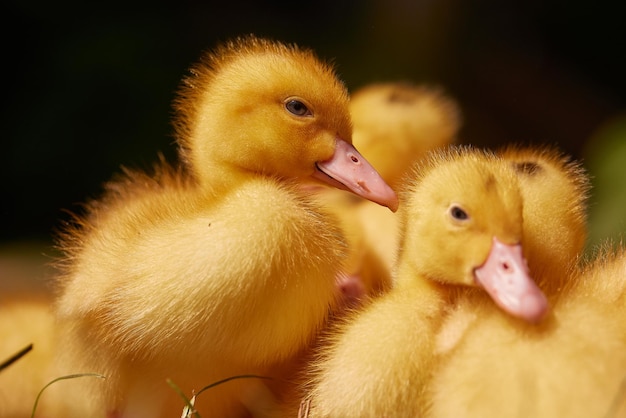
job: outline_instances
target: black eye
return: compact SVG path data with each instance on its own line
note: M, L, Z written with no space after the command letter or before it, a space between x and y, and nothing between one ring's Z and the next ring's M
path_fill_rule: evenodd
M469 215L463 209L456 205L454 205L450 207L449 212L452 217L456 220L460 220L461 221L469 219Z
M291 113L297 116L307 116L312 115L312 113L305 104L298 100L293 99L286 102L285 105L286 109Z

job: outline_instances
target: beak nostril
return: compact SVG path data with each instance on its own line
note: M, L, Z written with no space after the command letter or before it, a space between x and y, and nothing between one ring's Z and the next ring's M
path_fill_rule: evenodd
M502 266L503 270L508 271L510 268L509 264L505 262L501 264L503 265Z
M349 156L352 161L352 162L357 163L359 163L359 159L355 155L351 154Z

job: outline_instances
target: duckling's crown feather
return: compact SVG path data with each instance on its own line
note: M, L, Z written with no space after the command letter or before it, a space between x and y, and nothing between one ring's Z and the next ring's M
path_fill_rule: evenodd
M487 149L480 149L470 145L459 145L453 144L446 147L430 150L423 158L416 161L409 172L405 177L404 188L401 193L405 198L412 193L415 186L421 182L423 178L435 168L440 166L444 163L454 161L463 158L470 158L476 160L485 158L490 159L496 158L495 154L491 151Z

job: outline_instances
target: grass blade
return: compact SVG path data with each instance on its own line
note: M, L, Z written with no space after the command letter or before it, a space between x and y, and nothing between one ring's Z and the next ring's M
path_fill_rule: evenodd
M270 377L250 374L248 375L239 375L233 376L214 382L203 388L194 395L191 400L186 396L183 392L174 382L167 378L166 381L171 388L176 391L179 396L185 401L185 407L181 418L189 418L192 416L195 418L201 418L198 412L196 411L194 406L196 397L203 392L217 386L233 380L246 378L269 379L273 379Z
M63 376L57 378L53 380L48 383L41 389L36 398L32 409L31 418L34 418L37 407L41 396L46 389L53 384L59 381L78 378L83 377L95 377L103 379L106 379L106 377L100 374L94 373L82 373L78 374L75 374Z
M183 414L181 418L189 418L192 414L196 418L201 418L197 411L195 411L194 402L192 402L174 382L170 379L166 379L167 384L182 398L185 403L186 412L184 409ZM195 395L192 399L195 401Z
M33 344L30 344L24 348L6 360L0 364L0 371L1 371L9 366L18 360L29 352L33 349Z
M201 389L196 395L197 396L203 392L214 387L222 384L232 380L250 378L265 379L269 380L273 379L271 377L249 374L251 375L238 375L229 377L215 382Z

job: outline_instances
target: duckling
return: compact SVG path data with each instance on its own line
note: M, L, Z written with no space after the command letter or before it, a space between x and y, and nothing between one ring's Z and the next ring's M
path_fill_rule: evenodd
M161 161L151 173L130 170L107 186L103 197L87 205L87 213L66 230L59 245L66 255L60 264L62 270L57 311L63 334L61 341L68 372L98 372L108 380L94 383L94 409L90 416L140 417L170 417L180 415L184 403L166 382L167 378L189 396L215 381L242 375L271 377L273 370L305 348L324 321L336 297L334 278L345 256L345 243L333 218L324 213L298 183L312 176L335 187L340 187L395 210L399 204L395 193L352 145L347 92L331 66L320 61L311 50L251 36L231 40L207 54L186 78L175 107L178 113L175 125L184 166L174 168ZM203 416L244 416L254 412L260 378L241 378L214 387L196 400L195 407Z
M454 416L479 417L496 414L503 417L523 416L544 417L564 416L573 417L616 417L625 415L626 333L623 301L626 285L623 275L626 259L624 253L601 257L581 269L581 258L586 234L585 205L589 189L589 181L580 164L567 159L553 149L509 148L500 154L514 163L524 196L524 246L531 272L552 303L552 316L539 325L531 326L504 316L487 303L460 303L448 318L438 338L440 345L440 365L427 391L430 417L450 417ZM454 344L450 343L451 335L455 335ZM459 332L461 322L464 326L463 332Z
M421 416L426 408L424 391L436 364L435 349L436 338L446 314L458 300L478 294L488 294L492 302L511 316L529 322L540 322L546 315L548 307L546 298L529 276L521 247L523 232L523 201L516 175L507 162L490 153L466 147L435 152L425 161L418 164L402 196L401 214L403 223L399 258L392 288L329 334L327 345L321 351L320 360L313 365L309 403L309 416L412 417Z
M351 95L350 108L353 124L353 143L376 169L392 188L398 188L413 163L424 156L429 150L446 146L455 142L461 123L461 112L456 102L437 87L406 82L381 82L368 84L358 89ZM325 205L341 219L351 250L345 273L339 281L342 290L349 300L375 296L387 290L391 285L391 271L395 262L398 234L398 220L395 214L367 200L336 189L325 188L320 191Z
M580 163L566 155L556 147L547 145L539 146L507 145L496 153L507 162L516 174L523 201L523 241L525 258L533 278L551 304L561 297L562 291L568 287L569 271L577 267L583 252L587 233L586 222L586 203L590 186L588 178ZM478 297L462 299L449 314L437 338L438 354L442 355L455 346L471 323L479 318L482 305L497 316L503 314L494 309L489 302L481 302ZM531 327L537 332L538 327Z

